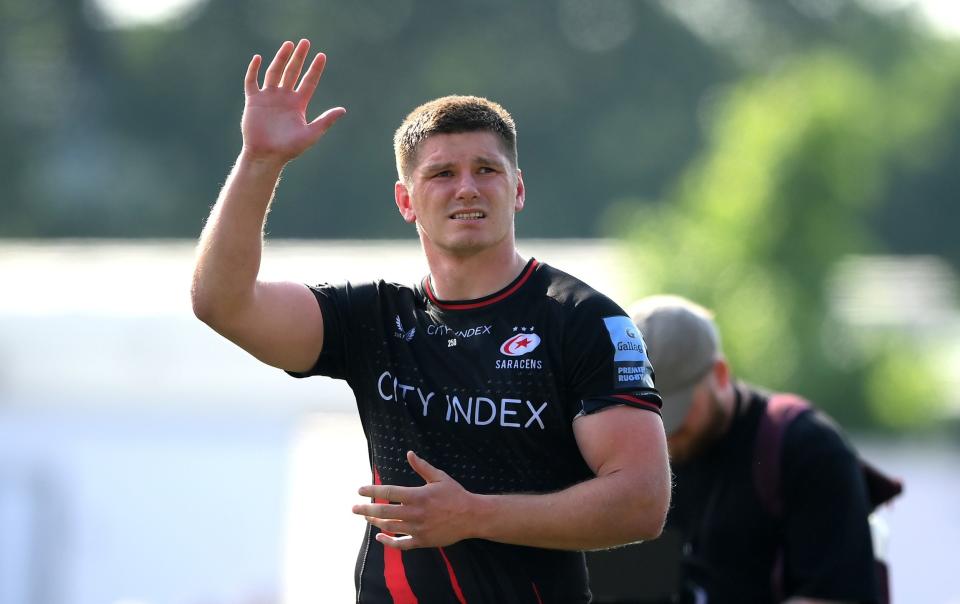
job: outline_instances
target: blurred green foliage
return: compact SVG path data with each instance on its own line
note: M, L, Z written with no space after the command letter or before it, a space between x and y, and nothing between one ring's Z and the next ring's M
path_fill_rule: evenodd
M891 248L871 226L871 218L886 201L893 174L910 172L943 160L943 126L953 120L960 97L960 54L958 46L904 35L902 52L889 64L873 64L844 49L823 48L802 53L731 88L714 106L706 150L688 169L664 203L634 203L616 213L631 218L624 233L631 239L642 294L667 292L683 294L715 310L727 353L738 375L769 387L797 391L813 398L844 424L855 426L926 427L942 417L947 385L943 373L934 370L935 350L921 347L908 329L888 330L864 342L831 309L829 278L838 260L848 255L885 252Z

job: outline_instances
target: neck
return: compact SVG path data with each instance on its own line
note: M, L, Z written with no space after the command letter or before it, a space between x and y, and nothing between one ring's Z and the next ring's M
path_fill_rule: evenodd
M458 255L432 249L427 245L423 245L430 272L430 280L434 295L443 300L470 300L479 298L495 293L508 285L520 274L527 262L516 249L512 240L509 246L496 246L472 254Z

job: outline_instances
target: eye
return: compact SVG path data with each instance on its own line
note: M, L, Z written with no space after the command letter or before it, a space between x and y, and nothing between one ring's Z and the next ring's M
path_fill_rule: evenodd
M496 173L495 169L491 167L484 166L479 168L478 172L482 174Z
M453 172L450 170L445 170L435 173L433 177L449 177L453 175Z

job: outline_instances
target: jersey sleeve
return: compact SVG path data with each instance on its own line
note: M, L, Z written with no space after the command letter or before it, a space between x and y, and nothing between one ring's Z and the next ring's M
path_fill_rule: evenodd
M653 372L640 331L620 307L605 297L599 296L581 304L573 314L567 333L564 355L567 360L568 384L572 404L576 406L578 415L589 414L613 405L629 405L659 413L663 402L653 383Z
M808 412L792 423L784 436L782 485L784 497L784 588L787 595L834 600L866 602L877 599L877 583L868 518L869 506L858 458L836 428L823 416Z
M322 375L338 379L349 379L351 372L350 359L357 342L356 334L362 331L361 321L368 320L375 310L376 284L346 284L322 284L309 287L321 308L324 334L322 350L313 367L305 372L286 372L291 376L299 378Z

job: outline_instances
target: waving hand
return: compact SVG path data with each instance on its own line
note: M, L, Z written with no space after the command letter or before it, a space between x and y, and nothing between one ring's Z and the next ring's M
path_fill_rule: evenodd
M297 157L316 142L330 126L347 112L343 107L330 108L312 121L307 121L306 110L324 70L326 55L317 53L301 79L301 73L310 48L309 40L303 39L296 45L289 41L283 43L265 73L262 86L258 83L262 57L255 54L248 67L244 84L246 101L241 126L245 153L252 157L284 163Z

